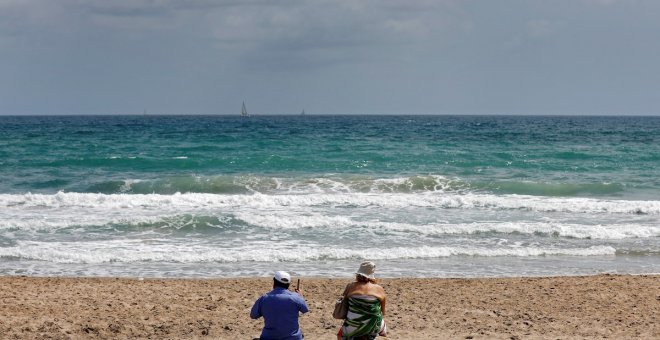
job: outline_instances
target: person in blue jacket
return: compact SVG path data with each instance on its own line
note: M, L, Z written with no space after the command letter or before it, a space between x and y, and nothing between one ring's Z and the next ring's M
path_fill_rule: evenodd
M273 280L273 290L263 295L256 301L251 310L250 315L251 319L257 319L264 316L264 327L259 339L264 340L299 340L304 338L298 322L299 313L307 313L309 310L304 300L302 292L297 289L293 292L288 290L291 281L291 277L287 272L281 271L276 271Z

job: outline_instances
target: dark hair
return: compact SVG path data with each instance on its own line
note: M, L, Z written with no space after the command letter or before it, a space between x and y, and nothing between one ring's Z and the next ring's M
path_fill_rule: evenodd
M372 283L376 283L376 279L366 277L366 276L358 274L356 274L356 281L361 283L365 283L369 282Z
M274 287L278 287L286 289L288 289L290 285L290 283L283 283L279 281L274 278L273 277Z

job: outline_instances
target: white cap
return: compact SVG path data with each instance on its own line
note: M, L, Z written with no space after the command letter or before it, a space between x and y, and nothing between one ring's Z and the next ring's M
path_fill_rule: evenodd
M289 284L291 282L291 278L289 274L289 273L282 271L276 271L274 277L274 279L280 282L285 284Z

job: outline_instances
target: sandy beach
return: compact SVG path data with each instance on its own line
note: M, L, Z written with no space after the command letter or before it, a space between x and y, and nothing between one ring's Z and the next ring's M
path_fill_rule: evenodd
M464 279L384 279L380 281L388 293L388 316L390 339L482 339L551 338L555 339L588 338L660 338L660 276L633 276L602 275L582 277ZM189 280L185 279L65 278L0 277L0 333L2 339L67 338L182 338L251 339L258 336L262 322L249 319L248 314L253 301L270 288L271 281L267 278ZM307 339L332 339L340 322L331 317L333 302L349 279L322 279L302 278L303 291L311 312L301 317L301 324Z

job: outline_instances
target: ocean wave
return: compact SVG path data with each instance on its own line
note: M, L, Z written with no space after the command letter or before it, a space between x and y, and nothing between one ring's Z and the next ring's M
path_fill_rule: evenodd
M384 260L407 259L426 259L459 256L488 257L527 257L550 256L595 256L616 255L616 249L610 246L594 246L582 248L520 247L433 247L429 246L413 247L375 248L350 249L322 246L302 246L282 248L271 247L263 248L258 246L250 247L224 248L203 246L160 244L156 241L146 245L143 241L129 240L117 240L101 242L20 242L17 246L0 248L0 258L12 258L24 260L36 260L57 263L83 263L88 264L118 262L166 262L189 263L217 262L221 263L242 262L304 262L361 259Z
M265 232L272 231L282 231L292 233L298 230L316 230L320 233L331 231L347 234L364 230L386 236L420 236L441 237L445 235L505 235L509 234L532 235L536 237L617 240L632 238L647 238L660 237L660 226L635 223L589 224L568 223L560 222L482 221L466 223L451 223L444 221L433 223L414 223L358 219L347 216L332 216L316 213L299 214L283 210L277 213L249 211L251 212L230 212L209 214L180 214L164 215L102 216L98 214L52 218L17 216L0 220L0 230L17 231L46 231L53 232L77 228L82 233L122 232L126 231L141 232L155 231L164 232L190 232L214 234L250 229L254 232L260 229Z
M95 183L88 186L81 192L112 194L122 193L131 194L173 194L178 192L185 193L241 194L250 193L276 194L281 193L409 193L432 192L491 192L499 194L515 194L545 196L600 196L615 195L625 191L624 185L617 183L572 183L498 180L483 182L436 175L423 175L387 178L375 178L367 176L350 175L342 176L288 178L250 175L225 176L181 176L147 180L146 179L112 180Z
M286 178L248 175L237 175L235 176L181 176L147 180L113 180L95 183L87 187L83 192L112 194L116 193L139 194L173 194L178 192L185 193L243 194L248 193L332 193L403 192L459 190L468 188L468 184L456 179L449 179L442 176L415 176L395 178L372 178L364 176Z
M36 216L28 217L24 216L9 218L0 221L0 230L15 231L24 231L53 232L74 229L81 233L92 233L157 230L164 232L170 230L183 232L188 231L195 231L202 232L212 230L234 230L245 225L245 222L229 216L209 216L188 214L154 215L111 216L102 216L98 214L90 214L92 215L66 216L59 215L55 218L40 218Z
M598 199L594 198L565 198L518 195L507 195L440 193L408 194L402 193L350 193L330 194L322 193L265 195L257 193L244 195L222 195L193 193L168 195L152 194L111 194L71 193L60 192L52 195L42 194L0 194L0 206L8 213L43 213L47 210L57 214L57 209L69 209L79 214L88 214L96 212L115 214L125 211L132 212L147 211L156 213L191 212L207 209L233 208L238 209L276 209L296 207L342 207L365 208L397 208L418 207L436 209L518 210L540 212L655 215L660 213L660 201Z
M610 239L643 238L660 237L660 226L655 225L625 224L612 224L602 225L549 222L497 222L447 223L425 223L417 224L400 222L367 221L357 220L344 216L306 215L302 216L284 213L278 215L250 213L239 213L234 216L237 221L242 221L244 225L258 226L266 229L285 230L292 230L308 228L322 230L345 230L354 231L362 228L383 234L401 233L428 236L490 234L521 234L551 237L559 237L583 239Z
M563 196L570 197L583 195L592 196L599 196L612 195L624 192L625 187L619 183L560 183L544 182L522 181L498 181L489 183L481 183L471 187L499 193L542 196Z

